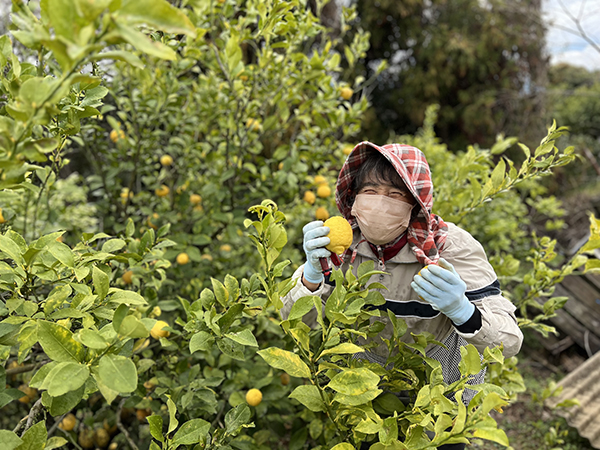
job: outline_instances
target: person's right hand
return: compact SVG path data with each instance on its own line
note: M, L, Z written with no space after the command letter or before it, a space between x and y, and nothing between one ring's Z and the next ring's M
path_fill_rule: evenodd
M330 243L330 239L325 236L329 233L330 229L323 226L323 221L314 221L307 224L303 227L304 238L303 243L303 248L306 254L307 260L304 269L304 277L309 283L320 284L324 279L320 263L318 258L327 258L332 253L324 247Z

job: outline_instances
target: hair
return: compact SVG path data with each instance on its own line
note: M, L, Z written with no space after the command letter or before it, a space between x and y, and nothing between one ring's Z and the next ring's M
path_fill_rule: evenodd
M382 154L375 150L369 149L365 160L359 167L355 174L351 189L355 196L368 182L373 182L383 184L388 184L402 190L408 191L408 189L392 164Z

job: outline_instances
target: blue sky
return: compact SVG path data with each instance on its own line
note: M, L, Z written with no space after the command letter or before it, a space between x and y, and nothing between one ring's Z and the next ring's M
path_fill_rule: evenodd
M588 36L600 49L600 0L543 0L544 17L548 23L547 48L553 64L562 62L585 67L591 70L600 70L600 52L583 39L567 29L577 32L577 25L569 15L580 21L581 26Z

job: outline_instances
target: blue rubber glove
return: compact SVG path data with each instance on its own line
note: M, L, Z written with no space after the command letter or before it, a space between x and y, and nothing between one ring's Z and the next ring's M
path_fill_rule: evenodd
M461 325L468 321L474 313L475 307L465 296L466 286L452 265L441 257L438 263L440 265L430 265L420 271L415 277L411 285L414 290L421 298L430 303L433 308L441 312L451 319L455 325Z
M329 257L331 253L324 247L330 243L330 238L325 237L331 229L323 226L323 221L314 221L307 224L303 227L304 238L303 242L303 246L307 259L304 269L304 278L311 283L320 284L324 278L319 260L319 258L325 258Z

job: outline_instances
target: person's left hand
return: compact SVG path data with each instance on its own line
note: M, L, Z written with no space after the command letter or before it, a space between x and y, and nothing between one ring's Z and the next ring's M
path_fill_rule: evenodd
M437 265L429 265L424 268L415 276L411 286L420 297L432 305L434 309L438 310L450 318L455 325L461 325L468 321L473 314L475 307L465 296L466 286L452 265L441 257Z

